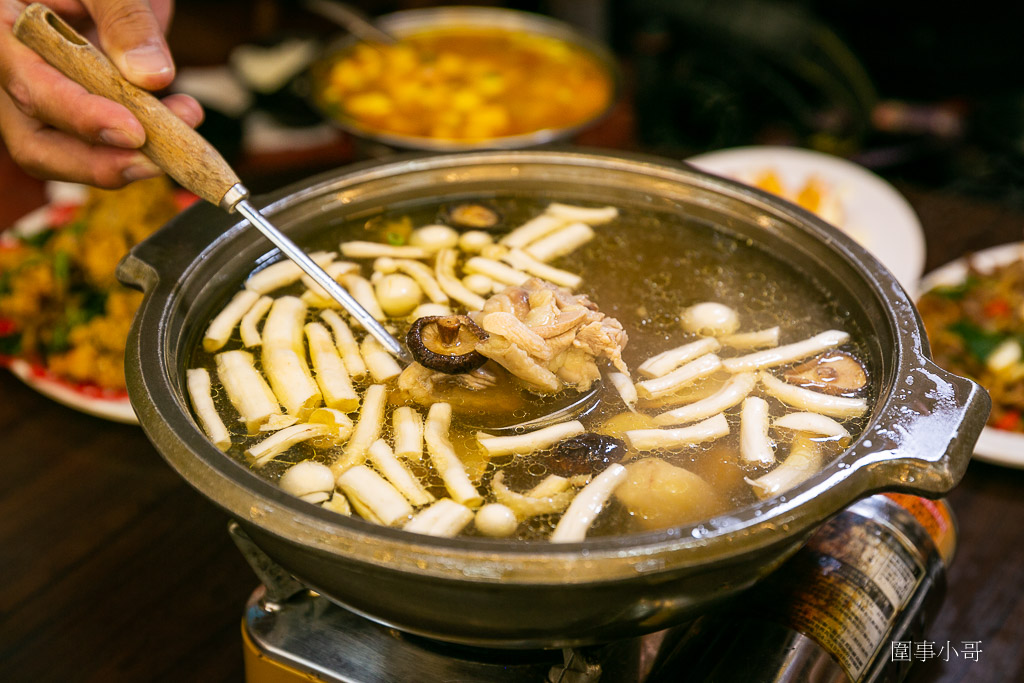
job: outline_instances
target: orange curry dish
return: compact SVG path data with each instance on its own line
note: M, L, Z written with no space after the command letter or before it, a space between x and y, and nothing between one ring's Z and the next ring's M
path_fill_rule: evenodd
M402 136L471 141L522 135L542 130L573 127L595 118L610 105L613 88L607 67L583 49L554 38L501 29L457 28L425 32L404 37L401 43L391 46L372 46L361 42L329 63L321 73L318 97L323 108L340 118L352 120L359 128Z

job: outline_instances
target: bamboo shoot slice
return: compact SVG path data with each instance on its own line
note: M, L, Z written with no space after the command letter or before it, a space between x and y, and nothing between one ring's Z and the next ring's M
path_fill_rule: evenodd
M216 409L212 396L212 386L209 372L203 368L189 369L186 374L188 392L201 424L207 435L218 449L225 451L231 446L231 436Z
M775 428L783 428L831 438L848 438L852 435L843 425L831 418L821 414L810 412L800 412L798 413L790 413L775 420L774 424Z
M397 362L374 337L366 335L360 346L360 352L372 379L376 383L384 383L401 374L402 368Z
M737 373L720 389L710 396L687 405L660 414L655 417L655 423L662 426L683 424L706 418L722 412L738 404L749 395L756 385L757 381L755 373L751 372Z
M607 375L609 380L627 407L631 410L635 410L635 406L638 400L638 396L635 385L630 377L624 373L616 372L612 372Z
M370 445L379 438L383 425L387 391L385 385L375 384L368 387L363 396L363 400L357 423L341 457L331 465L331 469L337 475L349 468L364 463Z
M659 449L671 449L716 439L727 435L730 431L728 422L722 413L701 422L685 427L674 428L629 430L624 433L624 439L630 448L641 451L647 451Z
M635 386L640 397L649 399L669 395L698 380L709 376L722 367L722 360L713 353L708 353L681 366L662 376L637 382Z
M589 529L612 495L615 489L627 476L627 468L617 463L613 463L596 477L576 495L558 523L550 538L554 543L583 541Z
M748 397L743 402L740 423L740 449L741 457L745 462L760 465L770 465L776 462L773 446L769 434L769 407L767 401L758 397Z
M828 330L804 340L756 352L742 356L726 359L722 364L728 372L741 372L768 368L802 360L845 343L850 339L849 333L838 330Z
M413 460L421 460L423 455L423 418L415 409L409 406L400 406L394 410L392 418L394 437L394 451L397 456Z
M568 438L582 434L586 431L583 425L577 420L553 425L531 432L509 436L495 436L479 430L476 435L478 441L491 457L495 456L514 454L523 455L547 448Z
M262 344L264 350L271 348L284 348L292 350L295 354L305 356L305 349L303 335L303 330L307 309L306 305L299 297L289 296L283 296L276 299L272 305L265 321L262 333Z
M862 398L853 398L828 395L792 385L785 382L762 370L759 374L759 378L767 393L790 406L803 410L842 419L860 416L867 412L868 408L867 401Z
M470 480L462 463L457 456L449 437L449 433L452 409L449 403L435 403L429 409L424 428L424 437L429 455L435 470L441 478L453 500L473 508L479 507L484 500Z
M716 353L721 347L720 343L714 337L705 337L689 343L660 353L643 362L637 369L638 374L648 378L654 378L661 377L690 361L709 353Z
M780 328L777 326L761 330L743 333L736 333L717 337L723 346L744 350L748 349L778 347L779 342L780 332Z
M268 312L272 305L274 300L270 297L266 296L261 296L246 313L242 318L240 322L239 329L242 341L245 347L251 348L262 344L262 338L258 328L259 323Z
M428 504L435 500L434 496L427 491L417 479L396 456L389 445L380 438L368 447L368 457L378 471L414 506L419 506Z
M464 529L474 518L474 512L469 508L448 498L442 498L420 512L402 527L407 531L441 537L454 537Z
M494 281L509 285L519 286L530 279L530 275L498 261L477 256L468 259L464 265L463 270L468 273L484 275Z
M414 246L403 246L364 241L348 241L340 244L340 251L346 258L378 258L383 257L417 259L427 259L432 254L428 250Z
M366 279L359 275L355 274L348 274L342 277L342 283L356 301L375 319L379 321L386 320L387 317L377 300L373 285Z
M323 310L320 317L330 326L334 336L335 343L345 365L347 371L351 378L357 381L362 380L368 373L358 344L350 327L338 313L332 310Z
M798 436L794 440L789 453L785 460L770 472L756 479L747 479L748 483L752 486L756 495L763 500L780 494L798 485L820 470L822 466L822 458L820 445L808 438Z
M541 239L526 246L523 251L540 262L549 262L573 252L594 238L595 234L592 228L583 222L572 223Z
M380 475L364 465L356 465L339 474L336 479L337 487L345 494L355 511L363 518L376 523L390 526L413 515L413 508L397 489L396 489Z
M302 417L322 403L322 396L316 383L313 379L304 358L295 353L292 349L280 347L264 347L262 355L262 365L274 394L287 413Z
M224 308L210 323L204 336L202 344L205 351L212 352L219 350L226 344L243 317L247 313L260 297L259 293L243 289L236 293Z
M335 443L337 439L337 430L330 425L323 424L301 423L280 430L246 450L245 455L251 459L255 467L262 467L275 457L286 451L293 446L304 441L320 437L326 437L329 443Z
M542 515L562 512L568 507L574 496L574 492L566 488L556 492L546 491L536 495L532 492L525 494L513 491L504 484L504 471L497 471L490 484L496 501L512 509L519 521Z
M289 260L283 260L270 265L251 276L245 283L245 288L260 294L264 294L292 284L300 280L303 274L302 269L295 263ZM318 251L307 254L318 266L325 267L336 259L337 254L333 252Z
M255 434L268 419L281 414L280 406L276 397L264 378L255 368L253 355L240 349L218 353L215 357L217 375L231 402L245 424L248 434Z
M347 370L328 329L320 323L313 322L305 324L305 331L315 375L315 381L319 387L325 403L328 407L350 412L358 407L359 397L352 385Z
M545 213L562 219L568 222L582 222L591 225L600 225L611 221L619 215L619 211L615 206L595 207L586 207L553 202L546 208Z
M502 256L502 260L519 270L557 285L571 289L576 289L582 282L582 277L568 271L551 266L536 259L520 249L511 249Z
M543 237L564 227L569 221L546 213L542 213L513 230L501 239L500 243L511 249L522 248Z

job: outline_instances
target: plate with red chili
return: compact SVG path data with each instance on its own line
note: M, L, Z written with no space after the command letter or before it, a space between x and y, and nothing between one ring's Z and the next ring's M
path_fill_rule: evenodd
M993 409L974 451L977 459L1001 465L1024 468L1024 243L1011 243L973 253L932 271L922 279L917 305L928 334L933 357L940 366L978 381L992 396Z

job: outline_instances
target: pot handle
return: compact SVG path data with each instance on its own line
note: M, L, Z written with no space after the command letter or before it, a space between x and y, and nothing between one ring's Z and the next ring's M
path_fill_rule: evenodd
M973 449L990 412L991 400L987 392L975 382L944 370L922 354L919 363L897 381L901 385L894 390L873 427L863 434L848 460L852 473L845 481L858 489L856 497L883 491L898 491L937 498L949 492L961 479L971 459Z

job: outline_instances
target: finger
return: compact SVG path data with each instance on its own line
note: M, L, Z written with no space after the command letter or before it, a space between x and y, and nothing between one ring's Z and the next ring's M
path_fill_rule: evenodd
M168 86L174 78L174 65L158 19L148 2L144 0L87 0L83 3L88 7L97 26L100 46L129 81L147 90L156 90Z
M113 189L138 179L159 175L161 171L138 151L92 145L59 130L47 126L22 114L7 97L0 94L0 133L11 158L29 174L42 179L59 179Z
M184 121L190 127L195 128L202 123L205 117L205 113L199 102L194 98L185 94L173 94L161 100L173 113Z

